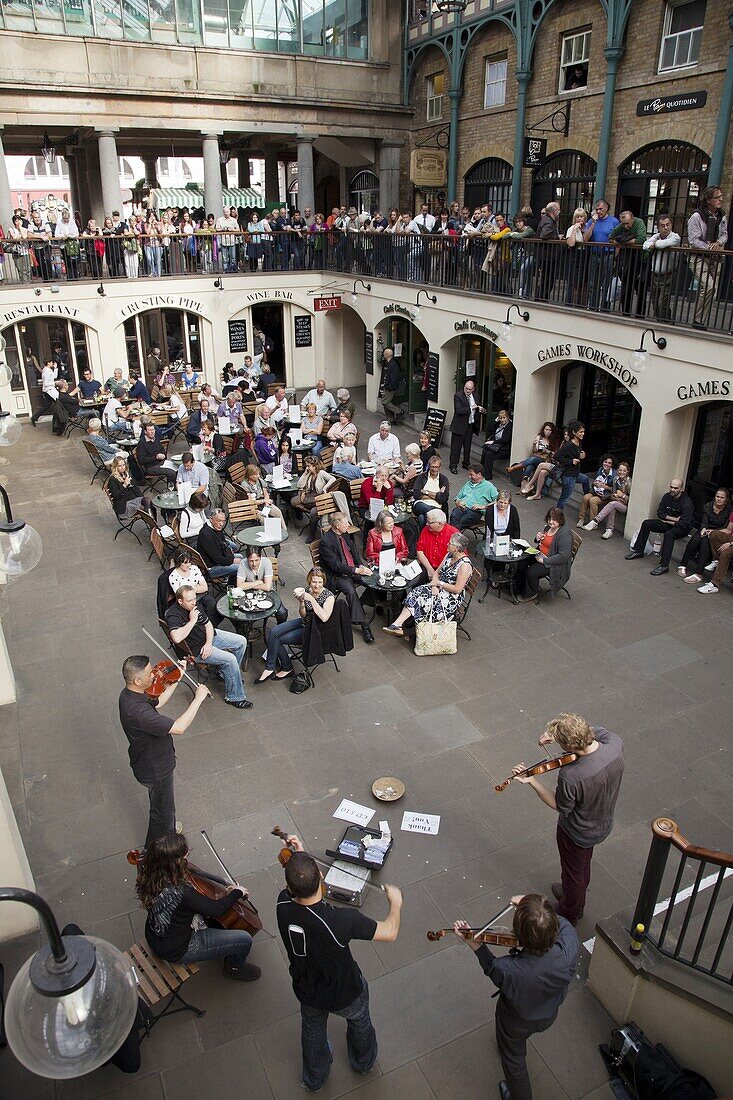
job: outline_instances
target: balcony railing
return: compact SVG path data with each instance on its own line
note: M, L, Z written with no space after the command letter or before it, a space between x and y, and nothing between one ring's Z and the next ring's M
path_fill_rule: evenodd
M496 242L480 237L353 232L274 232L252 236L242 232L225 231L150 237L82 236L64 241L30 237L23 241L0 240L3 286L83 280L184 277L306 270L335 272L350 277L372 277L486 294L500 298L552 303L569 309L637 318L731 334L733 327L733 252L670 248L645 250L638 246L582 244L569 248L566 242L503 238Z
M663 954L682 964L727 984L733 984L733 854L693 846L681 835L675 822L664 817L652 821L652 839L630 931L640 923L644 925L648 940ZM673 851L679 856L670 886L666 875L668 860ZM660 897L668 892L669 896L660 901Z

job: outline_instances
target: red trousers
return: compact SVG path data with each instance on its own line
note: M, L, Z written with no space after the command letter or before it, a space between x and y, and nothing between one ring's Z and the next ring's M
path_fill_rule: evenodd
M557 911L574 925L583 914L587 890L591 875L591 863L594 847L582 847L576 844L557 822L556 838L561 864L561 880L564 897L557 907Z

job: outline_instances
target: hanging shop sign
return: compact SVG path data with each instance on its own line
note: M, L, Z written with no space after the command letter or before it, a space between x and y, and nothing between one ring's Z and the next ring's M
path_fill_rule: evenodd
M524 140L524 159L523 164L524 168L537 168L543 166L546 160L547 143L547 139L541 138L539 139L526 136Z
M248 351L246 322L243 320L228 320L229 342L229 349L230 353L240 353Z
M707 91L698 91L641 101L637 102L636 115L641 117L703 108L706 104L707 98Z
M445 186L447 182L447 151L442 149L429 149L419 148L412 150L410 164L410 178L413 185L419 188L436 188Z
M340 310L342 307L342 300L340 295L334 295L336 296L324 297L318 297L314 298L314 310L317 312L321 311Z
M428 399L434 401L438 401L439 373L439 357L438 353L430 352L428 355Z
M312 318L310 314L304 314L294 316L294 322L295 348L306 348L312 346Z

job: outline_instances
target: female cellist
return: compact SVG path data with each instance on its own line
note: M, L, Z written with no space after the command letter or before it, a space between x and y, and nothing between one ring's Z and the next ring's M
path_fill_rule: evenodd
M142 906L148 910L144 936L152 951L166 961L188 963L224 957L223 972L225 977L241 981L255 981L261 976L260 968L246 961L252 945L252 937L247 931L205 927L203 918L219 919L247 892L236 884L217 901L205 896L190 885L187 861L189 846L184 835L170 834L155 839L147 848L144 859L138 865L136 892Z

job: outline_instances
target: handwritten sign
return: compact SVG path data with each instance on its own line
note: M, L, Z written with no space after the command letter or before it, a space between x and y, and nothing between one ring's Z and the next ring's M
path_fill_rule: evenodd
M312 328L311 323L312 319L310 314L301 314L294 317L295 348L304 348L312 346Z
M377 811L353 802L344 798L332 816L353 824L364 826L368 826Z
M428 400L433 401L438 401L439 377L439 354L431 351L428 356Z
M440 820L440 815L427 814L405 811L403 815L401 826L402 831L414 832L432 835L437 835L439 830Z
M439 447L441 443L447 415L447 411L433 407L429 407L426 413L423 430L428 433L435 446Z
M365 371L367 375L374 375L374 334L365 329L364 340L364 349Z
M246 322L243 320L228 320L229 340L229 349L230 353L235 353L248 352Z

